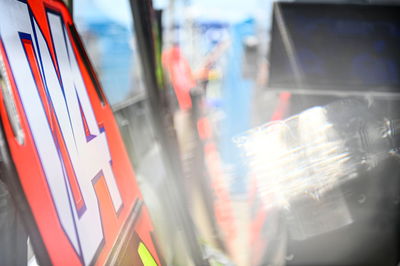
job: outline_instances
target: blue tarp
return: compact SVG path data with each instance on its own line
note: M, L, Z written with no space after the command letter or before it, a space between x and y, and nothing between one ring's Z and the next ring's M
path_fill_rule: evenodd
M251 98L254 82L243 77L243 70L244 42L245 38L255 34L255 20L249 19L233 25L231 32L231 40L232 44L228 56L227 65L224 72L223 85L223 110L225 114L225 118L222 122L221 129L222 127L220 147L222 158L225 164L231 168L231 173L233 178L231 184L231 190L233 194L241 194L245 192L247 188L247 170L241 157L241 152L233 142L233 138L243 132L249 129L250 125Z

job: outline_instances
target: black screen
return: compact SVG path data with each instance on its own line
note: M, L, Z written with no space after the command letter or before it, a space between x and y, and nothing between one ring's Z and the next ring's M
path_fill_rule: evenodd
M270 56L270 72L269 87L277 89L299 90L304 89L320 90L398 92L400 87L400 6L390 6L333 4L277 3L274 7ZM296 75L294 69L296 65L300 75ZM289 54L293 55L290 62ZM282 37L284 35L289 38Z

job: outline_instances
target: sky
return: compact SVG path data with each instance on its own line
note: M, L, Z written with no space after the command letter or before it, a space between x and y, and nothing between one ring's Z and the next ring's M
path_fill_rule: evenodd
M270 16L272 12L272 4L275 0L185 0L175 0L178 6L184 4L184 2L189 3L189 11L193 17L205 20L217 20L227 22L237 22L250 17L256 18L261 23L269 24ZM164 9L168 7L169 0L153 0L154 6L155 8Z
M106 17L118 23L118 24L126 26L128 28L132 28L132 21L130 5L128 0L81 0L77 1L74 1L74 16L79 19L79 17L83 17L88 18L89 15L93 19ZM101 16L99 16L99 12L101 12Z
M175 0L177 8L178 19L184 19L188 16L195 19L202 20L209 20L233 23L241 21L250 17L256 18L258 23L265 24L269 24L272 8L272 4L275 0ZM86 17L88 9L92 9L94 17L97 12L102 12L109 18L129 28L132 26L132 17L131 19L129 0L82 0L78 1L74 1L75 5L74 11L76 12L76 17L79 17L81 12L85 12ZM170 0L153 0L154 7L158 9L167 9Z

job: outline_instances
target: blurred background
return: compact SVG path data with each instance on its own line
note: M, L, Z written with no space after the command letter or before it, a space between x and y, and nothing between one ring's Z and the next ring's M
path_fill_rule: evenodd
M395 1L310 1L278 2L267 0L234 1L230 0L79 0L72 3L74 19L118 123L153 221L165 265L399 265L399 205L400 199L398 150L400 73L400 8Z

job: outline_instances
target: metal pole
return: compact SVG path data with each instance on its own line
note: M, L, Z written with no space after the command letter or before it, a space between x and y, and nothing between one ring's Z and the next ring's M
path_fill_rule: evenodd
M155 72L157 67L154 42L154 29L154 25L152 5L150 0L130 0L134 23L134 28L141 59L146 90L150 105L152 123L155 130L155 133L161 147L161 155L166 168L169 186L166 186L166 197L173 213L176 217L177 226L181 227L184 234L186 244L188 245L192 259L195 265L210 265L203 258L193 222L190 215L187 203L187 199L183 185L183 174L180 162L178 147L172 126L172 119L166 107L166 102L164 96L157 80Z
M74 1L72 0L68 0L68 7L71 15L73 18L73 7Z

